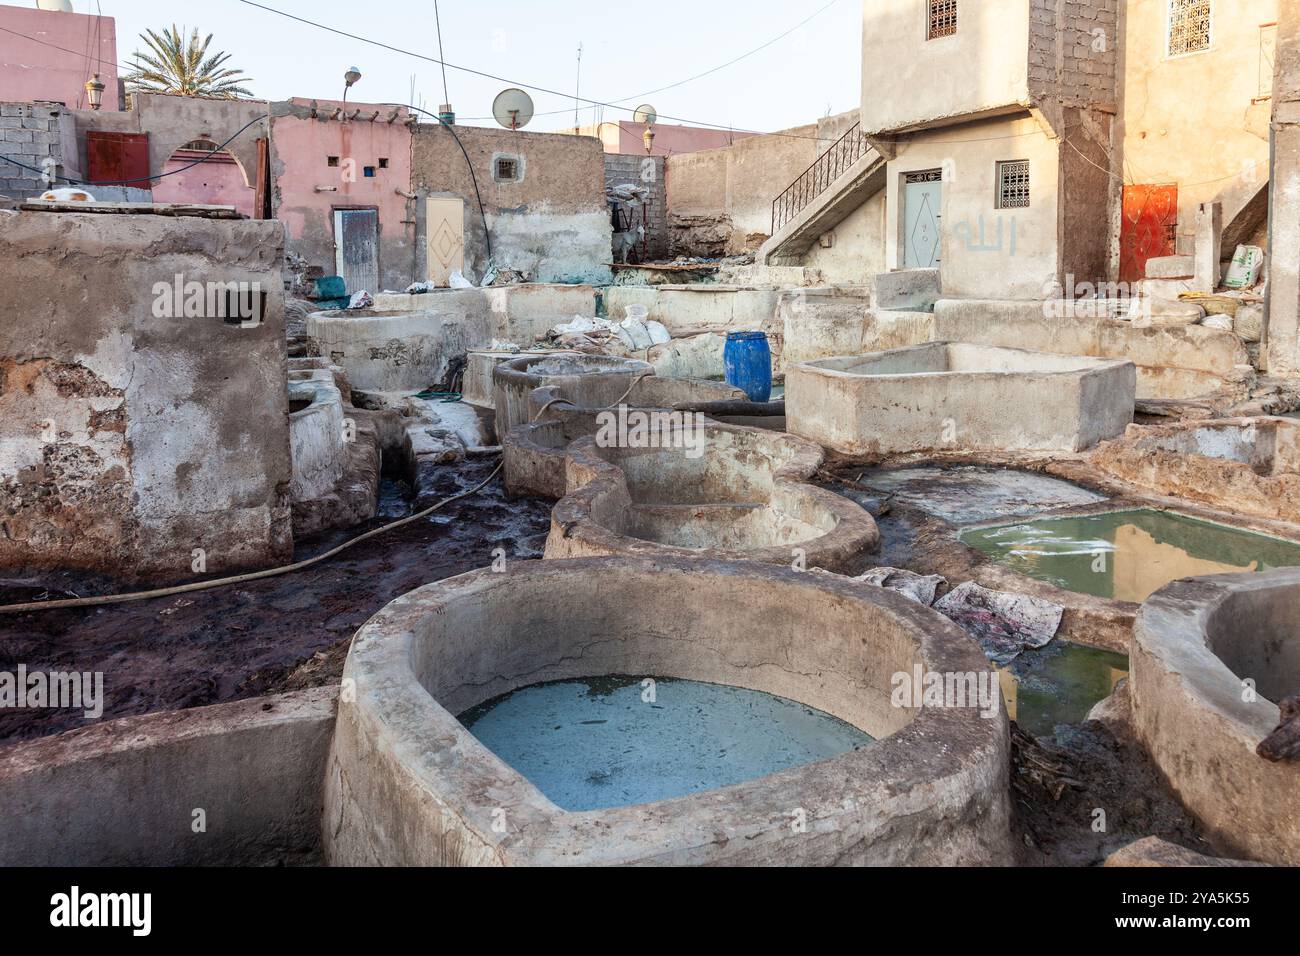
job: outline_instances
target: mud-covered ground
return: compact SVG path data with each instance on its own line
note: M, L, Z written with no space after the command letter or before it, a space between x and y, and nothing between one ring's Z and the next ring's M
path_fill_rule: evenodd
M105 719L212 704L338 681L350 639L359 626L391 600L422 585L491 564L495 547L521 558L540 557L549 521L550 504L534 500L504 501L499 477L478 493L450 504L427 518L376 537L324 563L299 572L256 582L134 603L0 616L0 671L13 672L21 662L30 671L72 670L104 673ZM0 744L86 726L82 712L51 709L0 709ZM31 602L47 591L50 598L114 592L109 582L64 577L36 582L0 581L0 603ZM356 528L314 536L300 543L295 558L309 557L403 514L410 507L398 488L388 484L380 518ZM420 506L476 485L492 471L496 460L474 460L440 470L431 487L421 489Z
M12 671L20 661L31 670L101 671L105 674L106 718L193 707L338 682L352 634L391 599L419 586L490 564L497 546L520 559L541 557L551 505L539 500L504 501L499 476L489 486L423 520L374 538L330 561L298 573L252 583L131 604L0 617L0 670ZM1144 753L1125 731L1124 706L1117 706L1118 720L1058 727L1055 737L1036 739L1013 725L1011 779L1014 836L1020 865L1094 865L1124 845L1151 834L1208 854L1195 826ZM911 566L919 545L915 509L893 506L864 487L829 481L827 485L877 514L882 536L882 551L863 558L867 565ZM0 744L85 726L79 711L0 709ZM0 603L112 591L110 583L69 577L32 582L0 581ZM398 487L387 483L380 516L366 526L318 536L300 544L296 558L317 554L365 530L399 518L414 506ZM496 461L479 459L442 469L415 507L474 486L488 475Z

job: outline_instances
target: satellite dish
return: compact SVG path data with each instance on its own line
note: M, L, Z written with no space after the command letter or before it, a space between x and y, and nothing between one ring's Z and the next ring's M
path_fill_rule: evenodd
M634 122L652 125L656 122L658 118L656 109L652 106L648 104L643 104L635 110L633 118Z
M498 94L493 103L493 115L499 124L510 129L520 129L530 122L534 114L534 106L531 97L523 90L516 88L509 88Z
M65 12L69 13L74 12L70 0L37 0L37 8L42 10L58 12Z

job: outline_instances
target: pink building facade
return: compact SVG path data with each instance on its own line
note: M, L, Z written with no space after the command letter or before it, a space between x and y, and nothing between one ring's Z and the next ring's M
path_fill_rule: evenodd
M749 132L656 123L653 127L654 137L651 155L664 156L688 153L728 146L741 139L756 135ZM593 136L601 139L607 154L646 155L644 140L647 124L621 120L603 122L578 129L578 135ZM560 132L574 132L571 128Z
M0 65L0 99L10 102L52 101L76 109L89 107L84 84L97 72L105 86L102 101L102 110L118 110L120 102L115 25L112 17L43 10L30 6L0 5Z
M412 118L406 109L373 104L339 102L296 99L271 104L271 171L273 216L285 222L292 250L344 277L351 292L402 289L414 281L415 212L411 184Z

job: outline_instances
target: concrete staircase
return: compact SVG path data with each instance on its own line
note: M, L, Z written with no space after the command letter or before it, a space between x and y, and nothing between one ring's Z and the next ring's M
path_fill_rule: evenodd
M856 210L871 196L886 185L886 161L862 136L859 126L855 125L774 201L772 234L756 254L756 263L771 266L800 266L803 257L822 234L831 230Z

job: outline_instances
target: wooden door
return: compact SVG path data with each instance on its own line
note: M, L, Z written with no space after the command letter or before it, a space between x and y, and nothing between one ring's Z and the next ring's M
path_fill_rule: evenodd
M336 273L345 279L348 295L364 290L372 293L379 292L378 261L378 212L374 209L335 209L334 214Z

